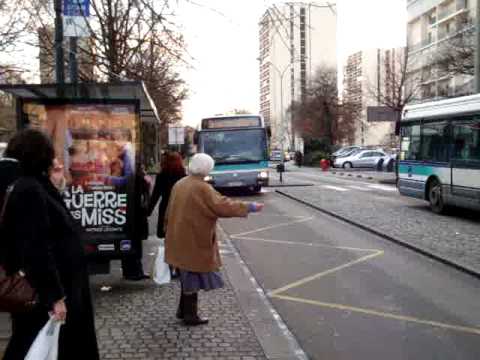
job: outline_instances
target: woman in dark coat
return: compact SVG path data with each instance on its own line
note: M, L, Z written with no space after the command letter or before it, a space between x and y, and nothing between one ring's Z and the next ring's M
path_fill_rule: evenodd
M143 166L139 166L135 175L135 189L134 212L134 230L132 236L132 243L133 255L131 255L122 259L122 267L123 275L126 280L138 281L148 279L148 275L144 273L142 260L143 256L143 246L142 242L147 239L149 235L148 214L147 214L150 198L150 183L147 179L147 174Z
M27 278L38 294L38 304L31 310L25 313L12 314L12 335L3 360L23 360L37 334L49 319L49 311L56 319L65 321L60 332L58 360L99 359L87 269L82 246L81 233L65 205L62 196L48 177L54 160L54 149L48 137L41 132L34 130L26 130L17 134L11 141L6 150L6 156L17 159L20 165L20 174L8 199L5 214L2 247L5 251L5 267L11 272L21 269L26 273Z
M172 189L176 182L186 176L186 172L184 167L182 158L180 154L176 152L168 152L162 155L161 166L161 172L156 177L155 183L148 211L149 216L151 215L158 201L161 196L161 201L159 206L158 213L157 235L160 239L165 237L164 226L164 220L170 196Z

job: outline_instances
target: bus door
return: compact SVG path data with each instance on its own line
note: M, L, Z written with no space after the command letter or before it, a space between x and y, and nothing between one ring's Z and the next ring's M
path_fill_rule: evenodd
M452 162L452 194L464 201L469 202L473 202L480 206L480 120L475 120L453 123L453 147Z

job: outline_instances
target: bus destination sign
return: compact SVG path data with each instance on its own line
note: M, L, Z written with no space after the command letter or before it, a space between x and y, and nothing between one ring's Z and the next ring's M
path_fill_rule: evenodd
M261 127L261 122L259 117L236 117L232 118L219 118L203 119L202 129L212 129L233 128L256 127Z

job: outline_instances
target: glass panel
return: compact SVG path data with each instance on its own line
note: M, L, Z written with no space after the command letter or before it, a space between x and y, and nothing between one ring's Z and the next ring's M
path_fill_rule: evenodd
M266 160L266 139L264 130L240 130L236 131L225 131L205 132L201 133L201 142L203 151L213 157L217 164L233 164L245 162L256 162Z
M404 135L402 141L402 145L404 149L402 158L405 160L421 160L420 147L421 142L420 129L420 125L412 125L414 126L405 127L403 130Z
M444 162L449 162L449 145L450 143L448 133L448 127L446 123L437 123L435 124L424 124L422 130L422 147L421 152L423 160L431 161Z
M459 160L480 160L480 120L477 120L469 122L461 123L454 124L454 141L453 158Z

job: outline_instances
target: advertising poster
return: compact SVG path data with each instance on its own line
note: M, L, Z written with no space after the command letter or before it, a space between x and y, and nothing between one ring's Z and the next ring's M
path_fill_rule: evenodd
M130 221L132 209L130 205L133 201L136 161L136 156L138 149L138 120L135 105L113 105L105 104L83 105L50 105L24 104L24 112L28 115L30 126L44 128L52 138L57 158L64 168L67 187L64 196L65 202L73 217L85 230L89 238L99 240L98 251L128 251L131 247L131 235Z

